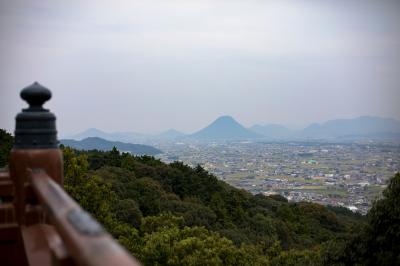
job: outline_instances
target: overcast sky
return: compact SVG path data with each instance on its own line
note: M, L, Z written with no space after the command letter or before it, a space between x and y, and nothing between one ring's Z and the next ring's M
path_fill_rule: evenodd
M107 131L157 132L172 128L192 133L221 115L231 115L244 125L275 123L296 126L338 118L349 118L365 115L400 118L400 1L273 0L253 1L248 0L174 1L14 1L0 1L0 127L13 131L15 114L25 105L19 97L19 90L36 80L52 90L53 98L47 106L57 115L57 126L62 136L94 127Z

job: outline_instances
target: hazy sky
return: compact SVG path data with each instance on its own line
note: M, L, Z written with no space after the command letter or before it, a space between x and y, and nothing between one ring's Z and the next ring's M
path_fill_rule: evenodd
M19 99L19 90L36 80L52 90L53 98L47 106L58 116L57 126L62 136L92 127L113 131L155 132L173 128L186 132L193 132L221 115L230 114L247 127L255 123L279 123L296 126L337 118L348 118L366 115L400 118L400 1L275 0L209 1L115 1L0 1L0 127L13 131L15 114L26 105Z

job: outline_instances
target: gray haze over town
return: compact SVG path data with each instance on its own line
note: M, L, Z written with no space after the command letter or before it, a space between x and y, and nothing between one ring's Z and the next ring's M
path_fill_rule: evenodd
M0 1L0 127L13 133L15 114L26 106L19 97L19 91L36 80L53 91L53 98L47 106L57 115L57 125L61 139L70 138L80 140L89 137L99 137L108 140L151 145L163 152L154 156L166 162L179 160L193 166L199 164L223 180L254 193L278 193L293 201L308 201L341 206L365 213L385 186L387 179L400 169L399 123L400 117L400 1L379 1L272 0L260 1L68 1L16 1ZM226 117L222 124L207 126L220 116Z

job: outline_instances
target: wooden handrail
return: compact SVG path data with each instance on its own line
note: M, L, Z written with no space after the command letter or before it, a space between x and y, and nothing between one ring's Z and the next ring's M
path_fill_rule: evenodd
M55 122L56 118L54 114L43 108L43 104L51 98L51 91L36 82L21 91L21 97L29 104L29 108L23 109L16 117L16 122L13 147L10 153L8 170L0 172L0 265L59 266L75 266L79 265L92 266L119 265L136 266L141 264L137 261L104 230L102 226L77 204L63 189L63 166L62 151L58 148L57 133Z
M134 266L141 265L103 229L101 225L79 206L64 190L64 189L48 176L44 170L38 169L28 170L28 178L35 194L37 197L45 212L49 217L52 224L62 239L69 254L78 265L98 266L115 265L126 265Z

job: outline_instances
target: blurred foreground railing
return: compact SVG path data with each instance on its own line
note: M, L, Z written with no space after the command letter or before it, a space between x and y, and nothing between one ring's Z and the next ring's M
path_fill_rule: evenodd
M50 91L36 83L21 91L21 97L29 103L30 107L16 116L15 143L10 155L9 169L0 170L0 266L17 265L47 266L52 265L94 265L140 265L137 261L104 230L101 225L79 206L63 189L63 169L62 154L58 147L55 126L55 116L47 110L42 108L43 103L52 97Z

